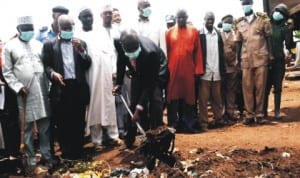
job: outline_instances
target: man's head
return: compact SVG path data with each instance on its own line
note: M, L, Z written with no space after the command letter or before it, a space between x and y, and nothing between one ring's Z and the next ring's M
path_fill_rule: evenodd
M120 41L122 45L122 47L124 51L126 56L130 59L136 59L139 55L141 51L141 47L140 47L138 35L136 31L132 29L125 29L127 30L122 31L120 37Z
M27 42L31 40L34 36L34 28L33 21L31 16L22 16L18 18L18 22L17 29L19 33L19 39L25 42Z
M120 24L122 19L119 11L117 8L113 8L112 15L112 22L118 24Z
M288 19L289 15L288 8L285 4L281 3L277 5L276 5L273 11L272 15L272 19L276 21L281 22L283 20L284 20Z
M70 13L69 12L69 11L66 7L62 6L56 6L52 8L52 15L53 21L52 26L52 30L57 33L58 31L58 17L61 15Z
M166 15L165 19L166 23L168 29L172 27L176 24L175 17L172 15Z
M140 17L148 19L152 12L151 7L151 5L149 1L147 0L139 0L138 3L138 8L140 16Z
M61 15L58 19L59 35L61 39L67 40L71 40L73 38L74 32L74 26L75 24L73 18L71 16L67 15L63 14L65 15Z
M185 28L187 24L188 15L187 14L186 10L182 9L181 9L177 11L176 15L177 23L179 28Z
M225 16L221 19L222 21L222 25L223 31L228 32L230 32L232 28L233 20L233 16L230 14L229 14Z
M89 8L85 8L81 9L81 10L78 17L82 24L82 27L84 31L88 31L92 30L93 20L94 22L92 10Z
M253 0L241 0L241 4L245 15L249 15L252 14L253 10L252 9L253 4Z
M205 15L204 20L206 29L209 31L212 31L213 29L215 18L215 16L213 12L207 12Z
M112 23L112 13L113 9L111 5L109 4L104 4L106 5L102 6L100 17L101 15L103 22L103 26L108 28L111 27Z

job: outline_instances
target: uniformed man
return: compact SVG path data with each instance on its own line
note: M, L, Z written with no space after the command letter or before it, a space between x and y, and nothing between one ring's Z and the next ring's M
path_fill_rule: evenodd
M267 72L268 63L274 59L271 53L271 44L270 40L271 34L271 27L268 16L263 13L254 13L252 8L253 0L241 0L241 5L242 5L245 16L240 18L236 22L236 34L235 39L237 42L237 51L238 59L240 59L243 75L242 84L245 108L246 112L245 124L260 123L262 122L264 114L263 115L264 98L266 82Z
M238 116L236 114L236 108L235 103L237 87L236 88L237 80L237 73L238 71L236 53L236 47L234 39L234 35L232 30L233 16L229 14L222 18L222 29L221 34L223 41L224 47L224 57L225 69L226 71L224 77L223 83L225 102L225 112L226 120L236 121Z

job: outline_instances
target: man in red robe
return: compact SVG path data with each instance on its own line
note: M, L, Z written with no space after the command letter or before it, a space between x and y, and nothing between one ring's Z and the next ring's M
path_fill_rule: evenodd
M169 103L168 108L168 125L175 127L178 125L178 120L182 120L188 132L194 132L195 118L195 106L196 102L195 93L195 78L198 78L203 72L203 63L202 50L197 29L187 24L188 16L186 10L179 10L176 17L177 19L177 24L168 31L166 35L166 39L168 60L168 65L170 72L170 77L168 87L167 99Z

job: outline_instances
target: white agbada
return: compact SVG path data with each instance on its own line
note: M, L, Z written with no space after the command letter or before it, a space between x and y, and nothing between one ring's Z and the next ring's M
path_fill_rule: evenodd
M115 101L115 97L111 94L113 87L112 74L116 72L116 64L117 56L113 41L114 38L118 33L111 29L107 29L103 27L100 27L100 30L94 30L90 32L81 32L80 37L81 39L85 40L88 46L88 52L92 60L92 64L88 71L87 76L87 81L89 85L91 94L90 104L87 108L87 115L86 119L87 125L87 130L92 126L96 125L109 126L117 126L116 116Z

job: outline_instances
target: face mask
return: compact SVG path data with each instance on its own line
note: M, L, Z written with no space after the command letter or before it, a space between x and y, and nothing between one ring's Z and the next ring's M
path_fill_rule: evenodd
M242 6L244 13L248 13L251 12L252 8L252 5L244 5Z
M232 27L232 24L228 23L224 23L222 24L223 30L223 31L227 32L231 31Z
M145 8L143 10L143 14L141 14L145 17L149 17L151 15L151 11L152 12L150 7Z
M63 29L60 33L60 36L62 39L69 40L73 38L74 32L72 31L63 31Z
M284 17L280 12L276 11L275 11L272 16L275 21L279 21L283 19L284 19Z
M34 36L34 31L25 31L20 33L20 37L23 41L27 42L31 40Z
M125 53L126 56L130 59L136 59L139 55L141 51L141 47L139 46L137 50L133 52L130 53L126 52Z

